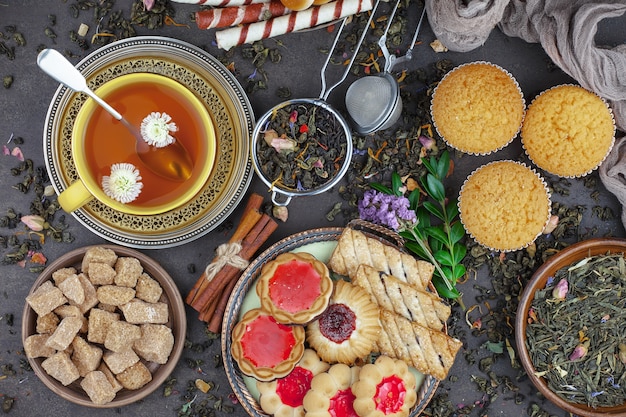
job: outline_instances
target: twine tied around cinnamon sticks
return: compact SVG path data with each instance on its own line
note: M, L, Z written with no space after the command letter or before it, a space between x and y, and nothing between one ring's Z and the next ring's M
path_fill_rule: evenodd
M269 215L259 212L264 198L254 192L249 198L240 222L228 243L219 246L216 252L216 256L199 278L187 296L185 302L199 312L199 319L208 323L208 330L214 333L219 333L230 295L234 288L238 279L250 260L276 229L278 225Z
M216 250L216 257L214 261L207 265L204 272L205 279L210 281L224 266L229 265L241 270L245 269L249 265L249 261L243 258L238 254L242 251L242 246L240 242L234 242L232 243L226 243L219 246Z

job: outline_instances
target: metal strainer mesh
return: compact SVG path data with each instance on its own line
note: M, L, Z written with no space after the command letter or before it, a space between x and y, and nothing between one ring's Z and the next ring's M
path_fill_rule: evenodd
M368 76L360 79L351 84L346 93L346 107L353 121L360 126L370 126L376 123L381 117L387 113L392 100L393 91L387 80L383 77L372 76Z

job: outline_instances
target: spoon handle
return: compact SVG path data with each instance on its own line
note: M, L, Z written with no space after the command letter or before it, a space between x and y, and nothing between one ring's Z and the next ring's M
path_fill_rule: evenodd
M59 52L53 49L45 49L38 54L37 63L41 69L57 81L74 91L85 93L93 99L116 119L121 120L123 116L99 97L87 86L86 80L82 73L68 60Z
M82 91L83 92L93 99L108 112L117 120L120 121L123 119L123 116L106 102L96 95L91 89L87 88Z

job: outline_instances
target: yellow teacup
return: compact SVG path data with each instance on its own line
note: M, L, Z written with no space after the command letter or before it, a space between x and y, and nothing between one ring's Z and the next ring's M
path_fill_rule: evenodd
M96 90L96 94L124 116L129 123L138 129L144 119L153 112L167 113L179 130L170 134L182 144L193 161L193 167L190 177L183 181L171 180L156 174L142 162L136 151L136 141L131 132L120 122L116 120L91 98L86 101L77 114L72 133L72 156L79 178L57 197L61 206L67 212L74 211L95 199L120 212L136 215L152 215L169 211L186 203L200 191L206 182L214 164L216 149L216 136L212 121L205 106L191 91L176 81L161 75L149 73L134 73L121 76L107 82ZM109 176L113 164L129 163L139 170L142 186L139 196L131 202L123 203L110 197L105 193L102 182L103 176ZM167 155L167 146L157 151ZM162 163L168 163L166 156Z

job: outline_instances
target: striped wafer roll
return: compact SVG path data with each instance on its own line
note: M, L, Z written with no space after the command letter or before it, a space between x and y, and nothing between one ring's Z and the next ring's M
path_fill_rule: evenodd
M199 29L204 29L221 28L262 21L275 17L284 15L290 12L279 0L272 0L265 3L259 3L242 6L233 6L197 11L195 14L196 23Z
M218 47L227 50L235 46L248 43L312 27L346 17L347 16L371 10L373 6L374 0L336 0L320 6L314 6L302 11L293 11L289 14L264 21L218 31L216 37Z
M259 3L263 3L269 0L172 0L173 2L189 4L194 4L217 7L240 6Z

